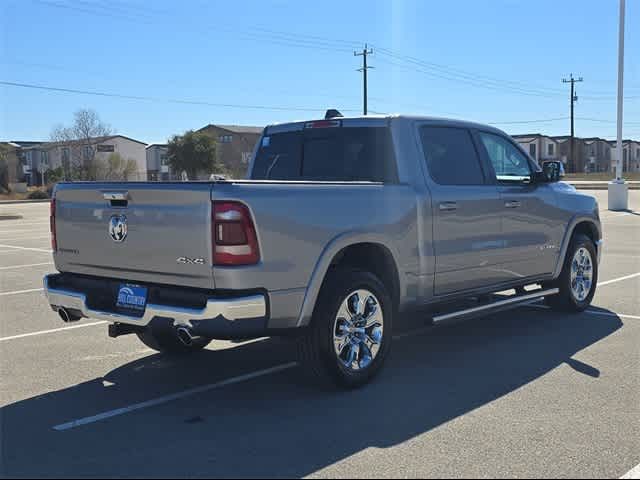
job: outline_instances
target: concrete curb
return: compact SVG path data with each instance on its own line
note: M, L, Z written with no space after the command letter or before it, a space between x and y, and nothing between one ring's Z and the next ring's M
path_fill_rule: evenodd
M577 189L582 190L608 190L608 183L591 183L593 184L585 183L576 183L566 182L573 186ZM628 183L628 190L640 190L640 185L632 183Z
M46 203L50 202L50 199L30 199L28 200L0 200L0 206L4 205L17 204L41 203Z

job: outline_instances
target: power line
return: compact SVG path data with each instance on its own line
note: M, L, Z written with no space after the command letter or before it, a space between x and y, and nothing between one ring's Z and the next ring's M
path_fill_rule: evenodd
M382 47L375 47L383 54L400 62L404 62L403 68L411 69L422 74L470 85L475 87L516 94L552 98L563 94L560 90L537 87L520 82L494 78L463 70L449 66L423 60ZM287 47L303 48L344 53L350 50L355 45L363 43L359 41L330 38L321 36L279 31L258 26L252 26L249 32L221 25L217 25L215 30L223 30L236 33L245 39L257 40ZM120 14L114 13L114 7L112 3L90 2L86 0L78 0L86 7L80 7L59 3L52 0L34 0L41 4L53 7L99 16L106 16L119 19L133 21L154 19L150 15L134 12L136 9L123 2L116 2L115 11L120 10ZM609 100L616 97L586 95L582 98L593 100ZM145 14L150 12L158 16L173 16L172 12L145 10ZM625 99L640 98L640 96L632 96ZM387 62L397 66L401 66L397 63Z
M277 111L324 112L325 108L272 106L245 104L220 103L197 100L191 100L142 96L105 92L64 88L15 82L0 81L0 85L66 93L88 95L122 99L127 100L156 102L195 105L229 108L253 109ZM353 109L341 109L346 112L359 112L359 110Z

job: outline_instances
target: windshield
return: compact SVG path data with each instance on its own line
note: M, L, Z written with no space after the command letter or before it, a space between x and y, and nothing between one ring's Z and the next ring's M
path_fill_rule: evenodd
M333 128L309 129L265 135L259 146L250 179L337 181L359 181L392 182L398 181L390 133L388 127L339 127Z

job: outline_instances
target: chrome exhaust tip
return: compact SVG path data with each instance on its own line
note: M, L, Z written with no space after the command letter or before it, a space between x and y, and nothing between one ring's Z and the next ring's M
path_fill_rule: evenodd
M61 307L57 310L58 315L59 315L63 322L68 323L73 322L69 313L65 308Z
M70 311L63 307L58 307L56 310L59 316L63 322L68 323L75 322L81 320L82 316L78 314L74 309Z
M194 340L194 336L191 333L188 328L184 327L178 327L176 331L176 334L181 343L187 347L192 346Z

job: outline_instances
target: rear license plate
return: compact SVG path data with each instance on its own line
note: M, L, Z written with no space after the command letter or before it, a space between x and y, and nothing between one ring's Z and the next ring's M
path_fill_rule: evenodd
M138 285L126 284L121 284L118 292L116 306L120 308L139 311L144 311L147 299L147 288Z

